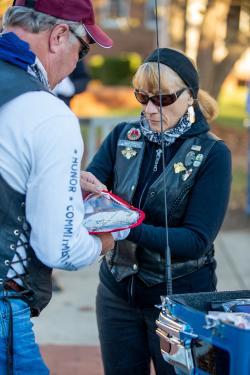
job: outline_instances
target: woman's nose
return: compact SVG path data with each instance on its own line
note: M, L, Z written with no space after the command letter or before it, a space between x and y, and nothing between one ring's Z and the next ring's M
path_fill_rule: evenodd
M150 99L145 107L145 112L152 114L153 113L158 113L158 107L154 104L153 103Z

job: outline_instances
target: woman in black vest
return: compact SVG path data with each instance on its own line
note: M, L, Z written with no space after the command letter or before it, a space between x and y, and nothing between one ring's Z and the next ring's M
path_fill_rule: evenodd
M150 374L150 360L152 360L157 374L175 374L174 369L164 361L161 355L155 324L159 311L154 304L160 304L160 295L166 295L165 265L166 232L164 203L162 150L161 141L160 101L162 105L162 117L167 201L168 235L172 261L173 293L215 291L216 285L214 250L213 243L222 224L229 199L231 176L231 159L230 152L224 143L209 132L208 121L213 119L217 113L217 104L208 94L199 89L199 80L197 70L193 64L184 54L169 48L159 49L161 88L161 99L159 95L157 50L152 53L139 68L133 80L136 98L142 105L142 116L136 122L118 124L104 142L88 168L108 189L145 211L146 218L143 224L131 230L126 240L117 243L116 250L108 253L102 262L100 270L100 282L97 295L97 317L105 375L118 375ZM82 181L86 189L86 182Z

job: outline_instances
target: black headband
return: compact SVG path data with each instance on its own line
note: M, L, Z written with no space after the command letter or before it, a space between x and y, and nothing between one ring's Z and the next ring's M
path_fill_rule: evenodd
M159 48L159 61L160 63L169 67L179 75L180 77L189 88L192 93L194 99L198 99L197 98L199 87L199 80L198 73L191 61L183 54L175 50L168 48ZM145 59L144 63L151 62L158 62L158 49L156 49Z

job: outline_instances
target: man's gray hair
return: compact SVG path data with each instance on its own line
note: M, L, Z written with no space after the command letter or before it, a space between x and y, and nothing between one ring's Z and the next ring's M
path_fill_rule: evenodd
M8 27L20 27L29 32L33 33L37 33L48 30L52 29L55 25L62 24L67 24L73 31L77 36L83 37L86 33L84 27L81 23L60 19L34 10L30 8L18 6L14 6L9 8L6 12L3 18L3 29L6 29Z

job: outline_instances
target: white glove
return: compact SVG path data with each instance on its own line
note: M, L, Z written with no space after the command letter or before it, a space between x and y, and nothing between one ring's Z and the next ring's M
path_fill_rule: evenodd
M129 234L130 233L130 229L127 229L119 231L115 232L112 232L112 234L114 241L124 240Z

